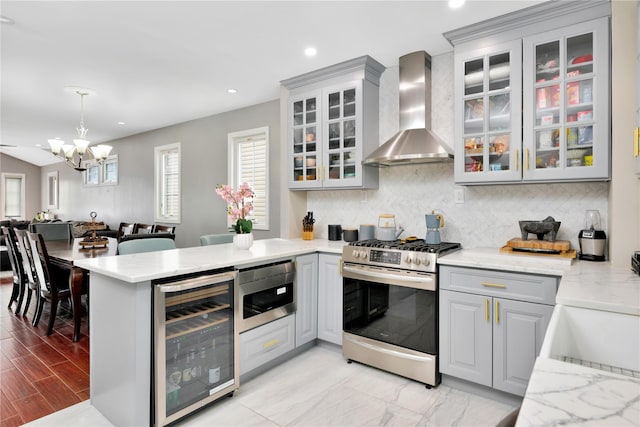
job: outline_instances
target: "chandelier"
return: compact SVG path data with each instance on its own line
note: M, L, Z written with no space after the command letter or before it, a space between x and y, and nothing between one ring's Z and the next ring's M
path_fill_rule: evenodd
M65 91L74 92L80 96L80 125L76 129L78 138L73 140L74 145L69 144L65 144L65 141L57 138L48 140L51 150L54 155L63 159L66 165L78 171L85 171L86 167L82 160L93 160L101 164L108 156L112 148L112 146L100 144L89 148L90 141L86 139L88 129L84 127L83 108L84 96L94 95L96 93L89 89L73 87L66 87Z

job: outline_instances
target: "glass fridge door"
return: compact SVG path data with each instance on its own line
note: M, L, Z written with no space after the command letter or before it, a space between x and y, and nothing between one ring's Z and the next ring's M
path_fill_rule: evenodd
M155 345L156 419L160 425L174 421L205 404L231 392L237 387L234 315L234 294L235 272L226 272L155 285L155 301L156 334Z

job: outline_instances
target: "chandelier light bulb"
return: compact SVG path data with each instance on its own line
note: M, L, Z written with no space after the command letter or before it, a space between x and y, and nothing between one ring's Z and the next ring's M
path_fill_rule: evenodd
M50 146L51 150L54 155L59 155L64 144L64 141L59 139L49 139L48 142Z
M73 157L76 147L70 144L65 144L62 146L62 150L66 159L70 161Z
M88 140L84 139L74 139L73 141L76 147L76 149L79 155L84 155L90 142Z

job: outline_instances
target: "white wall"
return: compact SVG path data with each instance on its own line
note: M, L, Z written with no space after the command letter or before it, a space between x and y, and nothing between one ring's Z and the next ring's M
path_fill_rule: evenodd
M461 242L464 247L502 247L509 239L520 236L518 220L540 220L550 216L562 222L558 238L571 241L573 247L578 248L577 234L584 225L584 214L586 209L599 209L604 225L608 219L608 183L500 185L465 187L465 204L454 204L454 189L459 187L454 185L453 163L406 166L397 166L381 169L379 190L307 191L307 209L313 211L317 219L316 234L321 237L327 237L327 224L339 224L356 227L362 223L376 223L379 213L394 213L398 223L406 228L403 238L412 235L424 237L426 230L424 214L436 209L445 215L445 226L441 231L443 240ZM432 57L432 128L453 146L453 53ZM380 137L382 142L398 131L398 67L392 67L383 72L380 88Z

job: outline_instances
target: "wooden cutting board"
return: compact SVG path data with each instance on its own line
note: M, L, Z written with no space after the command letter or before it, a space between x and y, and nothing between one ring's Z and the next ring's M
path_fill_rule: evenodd
M524 240L520 238L513 238L508 241L506 246L511 248L522 249L542 250L555 251L568 251L571 249L571 245L570 241L559 240L555 241L535 240Z
M569 241L555 241L553 242L537 240L523 240L519 238L515 238L508 241L506 246L503 246L499 251L503 253L514 253L547 257L568 258L576 258L577 254L576 249L571 249Z

